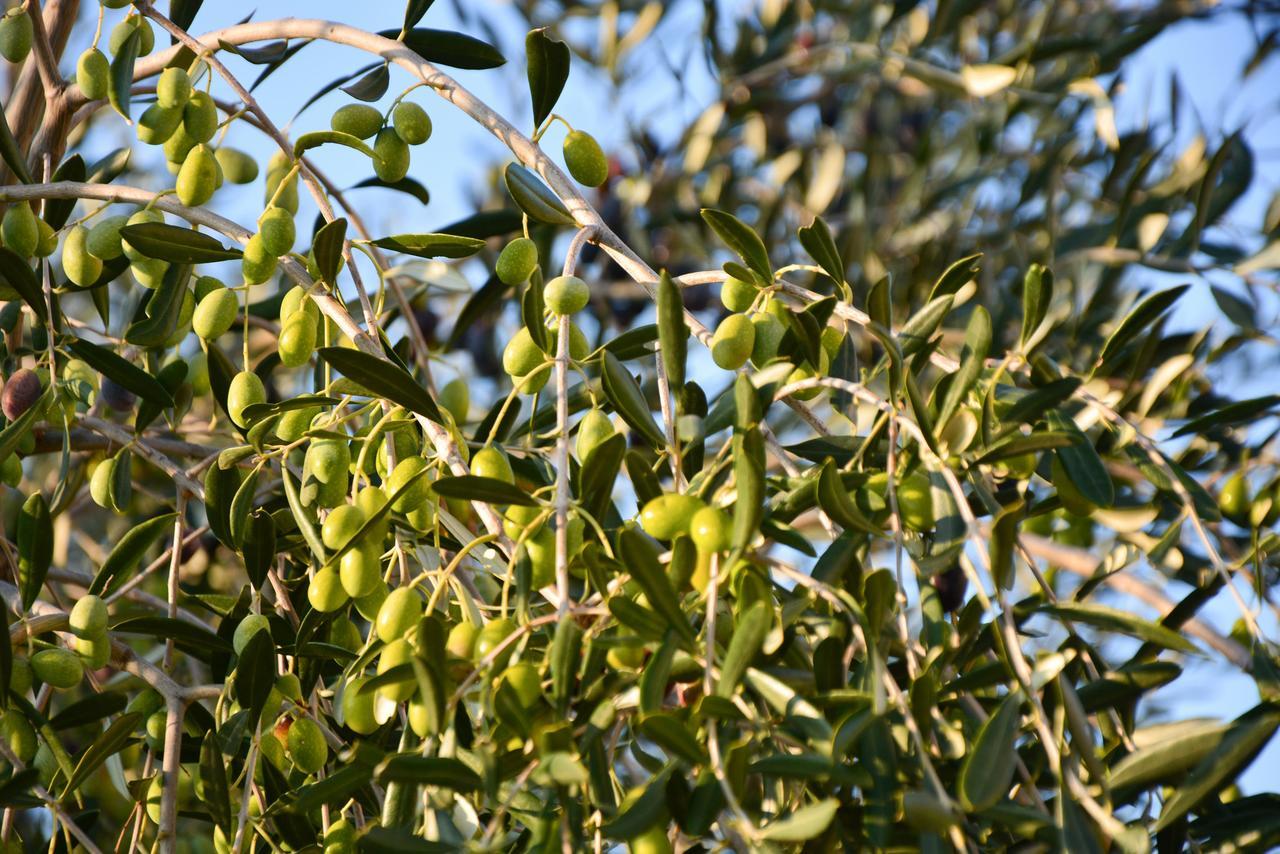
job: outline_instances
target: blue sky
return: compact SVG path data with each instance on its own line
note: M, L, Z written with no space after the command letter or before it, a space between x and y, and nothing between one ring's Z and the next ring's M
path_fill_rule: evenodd
M1214 144L1248 118L1245 136L1256 152L1256 186L1230 215L1241 233L1256 231L1274 194L1280 189L1280 63L1271 59L1244 87L1237 86L1238 71L1252 51L1253 41L1243 17L1235 16L1214 22L1181 24L1146 47L1128 71L1127 86L1115 102L1121 131L1167 115L1169 77L1175 69L1188 98L1175 148L1181 148L1197 130L1196 115ZM362 190L353 195L375 233L433 231L474 210L474 198L483 193L488 170L508 157L505 148L454 108L420 89L415 98L429 110L436 130L430 142L414 150L413 176L429 186L433 199L427 207L399 194ZM660 72L615 97L607 84L577 63L558 108L572 123L594 134L608 147L624 139L627 120L678 131L702 110L696 92L712 92L704 63L676 53L685 38L664 39L667 62L688 71L690 98L675 99L669 76ZM527 131L530 119L523 59L523 31L513 10L504 3L481 0L470 5L493 24L509 63L497 71L455 73L464 84ZM255 0L207 1L192 30L200 32L237 21L257 9L259 21L267 15L331 18L375 30L399 25L403 5L397 0L365 1L368 14L353 15L351 0L276 0L268 5ZM318 43L307 48L256 93L270 114L285 122L301 100L338 75L368 62L354 50ZM1179 686L1161 696L1175 715L1235 715L1257 701L1252 681L1203 664ZM344 187L369 176L368 160L353 152L330 147L316 153L316 160ZM218 209L240 222L253 223L261 209L261 185L225 189L217 196ZM1178 323L1201 326L1210 317L1216 328L1227 329L1201 281L1175 317ZM1280 742L1274 742L1245 777L1249 790L1280 789ZM310 108L289 128L293 134L327 127L329 112L350 99L337 91ZM1250 379L1227 377L1239 397L1276 391L1275 374L1257 370ZM228 141L265 161L273 146L252 128L235 128ZM449 2L436 3L423 25L461 29ZM122 144L126 130L117 123L95 136L91 147L100 153ZM1263 298L1265 325L1275 333L1278 302L1273 291ZM1234 619L1233 608L1214 606L1208 613L1222 629ZM662 25L672 35L687 33L694 22L677 16ZM1134 279L1152 286L1184 280L1142 271ZM410 80L403 72L393 71L388 103ZM255 69L235 59L229 65L247 81L257 74ZM305 201L298 230L306 232L315 209ZM635 60L661 72L656 53L648 52ZM562 130L549 134L550 150L558 151ZM1232 277L1214 276L1214 282L1237 288ZM1273 347L1254 355L1274 362Z

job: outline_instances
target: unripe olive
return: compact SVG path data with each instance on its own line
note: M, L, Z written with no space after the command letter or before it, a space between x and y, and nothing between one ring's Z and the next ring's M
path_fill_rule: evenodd
M598 187L606 182L608 175L608 163L603 151L597 141L584 131L576 130L566 136L563 148L564 161L572 177L583 185L590 187Z
M342 548L360 529L366 521L366 516L362 509L354 505L343 505L333 510L327 517L322 525L321 536L322 541L326 548L337 550Z
M505 347L503 353L503 369L511 378L524 377L544 363L548 357L535 343L527 327L522 326Z
M541 678L536 668L530 663L522 661L509 666L499 677L499 681L505 683L511 687L520 706L526 710L532 709L542 697Z
M658 823L647 829L638 835L627 841L628 854L670 854L674 851L665 823Z
M413 650L408 640L402 637L394 639L383 648L380 654L377 669L377 674L382 674L400 665L408 663L413 659ZM397 703L407 700L417 691L416 679L410 678L405 680L384 686L378 689L378 695Z
M607 414L598 409L590 409L579 422L576 443L576 451L580 462L584 462L593 450L616 433L613 423Z
M341 583L338 571L329 566L318 571L311 580L308 587L308 600L312 607L324 613L335 611L345 605L349 598Z
M4 383L3 389L0 393L0 409L9 421L15 421L29 410L41 397L43 390L39 376L33 369L23 368L14 372Z
M557 276L545 285L544 299L548 308L556 315L571 315L585 308L590 298L590 293L587 285L583 280L575 276Z
M323 734L319 726L309 718L300 718L293 721L288 730L287 743L288 753L295 766L304 773L310 775L324 767L328 758L328 748Z
M242 654L250 640L260 631L270 632L270 624L268 619L265 615L251 613L245 616L237 626L233 634L233 649L237 655Z
M432 130L431 120L425 110L418 104L402 100L394 109L392 115L392 123L395 130L400 139L410 145L418 145L426 142L430 137Z
M375 155L373 163L375 173L382 181L393 183L402 179L407 175L410 163L410 152L408 146L397 134L394 129L386 128L378 132L373 148Z
M474 623L463 621L452 627L446 639L446 651L453 656L468 661L473 660L479 630Z
M184 205L197 206L207 203L216 190L218 166L212 150L207 145L199 144L188 154L177 177L176 188L179 199Z
M386 537L390 530L389 522L384 511L388 501L388 496L384 489L378 486L366 485L356 494L355 505L365 514L366 520L375 520L366 535L370 542L379 543Z
M169 139L181 124L183 117L183 111L181 107L165 107L153 102L142 114L136 124L136 133L140 142L149 145L161 145Z
M343 690L342 703L343 721L347 727L361 735L369 735L378 729L379 725L375 715L376 695L374 691L361 692L361 687L368 680L364 677L357 677L347 682Z
M74 642L76 652L91 670L97 670L105 667L110 660L111 652L111 644L109 638L105 632L95 637L77 637Z
M137 282L148 289L155 289L159 287L169 266L167 262L157 259L143 259L132 262L129 269Z
M762 312L752 316L752 324L754 328L754 335L751 360L757 367L762 367L777 356L779 346L786 330L785 326L779 318L770 312Z
M288 320L294 313L302 311L312 318L313 322L319 322L321 318L319 310L303 286L296 285L287 291L281 301L279 317L282 322Z
M90 493L92 500L102 508L111 510L115 509L112 499L111 490L117 460L113 457L102 460L94 470L90 482Z
M251 405L266 402L266 392L265 387L260 377L252 371L245 370L237 373L230 383L227 394L227 410L233 422L239 427L247 427L249 422L244 414L245 409Z
M148 819L153 823L159 825L161 818L163 795L163 773L157 773L153 778L147 788L145 796L145 809Z
M420 472L428 468L427 461L421 457L415 456L400 459L387 480L387 491L392 496L396 496L392 506L396 512L406 513L430 501L430 479L425 475L417 478L402 494L400 489Z
M83 225L76 225L69 230L64 242L62 260L64 272L69 280L82 287L86 287L96 282L102 273L102 261L89 254L86 244L89 232Z
M331 823L328 831L324 837L324 854L347 854L347 852L354 851L357 843L357 835L355 827L345 817Z
M10 62L17 64L25 60L31 50L33 41L33 25L24 6L18 5L6 12L0 20L0 55Z
M514 540L519 538L529 526L543 513L539 507L531 507L519 505L510 505L504 512L503 528L505 533Z
M1223 485L1219 494L1218 503L1221 511L1227 518L1238 522L1247 518L1251 502L1249 483L1243 473L1236 473L1227 479Z
M69 627L72 633L81 638L88 638L99 637L105 633L109 615L106 602L97 595L88 594L77 600L69 615Z
M118 54L124 43L136 29L139 35L138 57L147 55L154 49L154 33L146 19L140 16L130 15L114 27L109 38L108 46L110 51L113 55Z
M0 482L13 488L17 488L20 484L23 476L22 464L16 453L10 453L0 464Z
M9 690L20 696L25 696L31 690L33 683L33 672L29 661L26 657L15 656L12 661L9 684Z
M57 690L69 690L76 687L82 681L84 670L81 661L74 653L59 647L43 649L31 656L30 662L34 676L42 682Z
M902 480L897 488L896 496L899 509L904 525L913 530L923 532L932 529L935 522L930 482L928 476L920 472L916 472Z
M109 89L110 65L104 53L96 48L89 48L82 53L77 62L76 81L86 99L91 101L105 99Z
M462 378L455 378L444 385L440 390L438 397L439 404L450 413L457 424L465 424L470 410L469 385Z
M121 256L124 251L121 240L120 229L129 223L129 217L124 215L115 215L102 218L89 230L86 243L86 248L91 255L102 260L112 260Z
M378 638L388 644L406 635L417 626L422 617L423 603L421 597L414 588L406 587L397 587L391 591L381 605L375 623L375 627Z
M270 253L263 241L260 234L254 234L244 246L242 261L242 275L247 284L260 284L267 281L275 272L278 262L278 256Z
M530 560L531 578L531 587L536 590L556 584L555 536L551 529L545 527L540 529L525 541L526 552Z
M0 234L6 247L23 258L29 258L36 254L40 236L36 217L28 201L12 202L5 212L0 227Z
M816 371L807 363L798 366L787 376L786 385L797 383L825 375L829 363L824 351L821 355L821 367ZM799 400L810 400L821 394L823 390L822 386L816 385L792 393L793 397Z
M234 184L242 185L251 183L257 179L259 172L257 161L247 153L224 145L215 150L215 156L226 180Z
M174 66L163 69L158 79L156 92L157 104L167 108L184 107L192 93L192 89L189 77L185 69Z
M477 665L491 654L509 637L517 630L516 624L509 618L504 617L492 620L485 624L480 630L476 638L474 654ZM496 669L504 668L512 652L514 645L509 645L492 661L492 666Z
M203 351L198 351L190 359L188 363L188 377L187 382L191 386L192 394L197 397L202 397L210 393L211 387L207 356Z
M298 187L298 174L292 171L292 162L285 152L277 150L270 157L267 169L264 203L271 203L297 214L299 200ZM288 182L281 188L280 183L289 175Z
M744 312L750 309L759 291L758 287L753 283L741 280L730 276L722 285L720 291L720 298L724 306L732 312Z
M12 708L0 716L0 739L18 759L24 763L30 763L35 757L39 746L36 732L24 715Z
M706 505L698 496L676 493L658 495L646 503L640 514L640 524L642 529L651 536L660 540L670 540L679 534L688 533L694 514Z
M514 474L508 457L501 449L491 445L487 445L474 453L471 462L471 471L474 475L496 479L510 483L514 483Z
M292 213L283 208L277 206L267 207L258 222L260 236L267 251L277 256L283 255L292 250L296 237L295 225Z
M296 312L285 321L278 338L278 350L281 362L284 366L292 368L300 367L308 363L316 345L316 323L304 312Z
M37 218L36 222L38 237L35 253L37 257L46 258L50 256L56 251L58 243L58 234L44 219Z
M216 105L213 100L206 92L198 91L192 93L183 109L183 128L187 136L196 143L207 143L212 139L217 129L218 122Z
M717 507L707 506L696 511L691 519L689 533L698 551L709 554L730 548L732 523L727 514Z
M167 165L172 174L176 175L181 168L181 164L199 141L194 139L186 132L184 124L180 124L164 143L162 147L167 161ZM182 116L185 122L185 109Z
M377 546L359 545L345 552L340 560L339 573L343 589L353 598L359 600L377 591L382 582L381 548ZM377 607L372 610L372 616L376 617ZM376 606L381 605L381 597Z
M722 321L717 328L712 340L711 349L713 361L720 367L726 370L735 370L745 364L750 357L754 346L755 329L750 319L744 314L731 314Z
M379 110L367 104L356 103L343 105L332 114L330 121L331 128L335 131L352 135L360 139L368 139L374 137L382 127L383 117Z
M290 443L298 441L305 434L317 412L314 408L288 410L282 414L275 428L276 435L285 442Z
M317 479L325 483L341 483L345 486L351 463L351 455L348 443L342 440L325 438L313 441L308 449L306 466Z
M500 253L495 265L495 273L503 283L514 286L529 280L538 265L538 250L534 241L526 237L519 237L508 243Z
M389 586L378 576L369 592L355 599L355 605L357 613L371 623L375 620L382 603L389 594Z
M192 328L198 336L207 341L212 341L224 334L233 326L239 316L239 303L236 292L221 286L201 298L192 317Z

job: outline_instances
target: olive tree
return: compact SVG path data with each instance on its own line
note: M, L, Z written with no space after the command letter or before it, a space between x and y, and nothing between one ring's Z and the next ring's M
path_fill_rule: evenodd
M1242 397L1221 382L1246 358L1274 361L1262 306L1280 261L1276 204L1257 225L1229 219L1254 182L1254 156L1241 132L1170 151L1170 122L1119 135L1111 99L1135 51L1187 16L1256 14L1181 3L765 3L750 13L708 4L519 2L528 94L507 119L458 80L507 63L484 14L461 10L470 34L425 27L431 0L365 10L381 31L321 19L217 20L219 3L25 0L0 20L0 51L13 73L0 142L5 168L0 278L3 366L0 525L7 644L0 644L3 844L71 850L807 850L851 848L1260 849L1280 843L1277 794L1241 791L1237 782L1280 725L1275 603L1277 479L1274 419L1280 396ZM509 151L472 216L429 232L408 213L379 235L326 167L357 158L380 199L425 199L446 164L432 157L433 119L455 110L448 132L494 135ZM679 17L678 89L691 62L709 70L711 97L685 129L643 126L605 150L591 133L610 113L560 98L572 71L618 94L647 83ZM1209 692L1224 672L1257 687L1243 714L1206 721L1163 703L1165 685ZM318 91L289 61L318 41L344 47L352 69ZM1207 292L1230 320L1231 333L1171 331L1170 315ZM169 169L147 172L124 147L89 163L89 142L123 130L162 154ZM301 87L294 120L268 115L254 92L275 84ZM233 220L224 184L261 190L257 222ZM259 134L274 147L265 165L228 142ZM1277 30L1261 9L1256 62L1263 66ZM306 107L340 101L326 124Z

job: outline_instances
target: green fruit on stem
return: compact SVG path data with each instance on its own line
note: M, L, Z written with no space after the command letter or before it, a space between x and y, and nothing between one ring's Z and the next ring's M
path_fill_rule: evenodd
M295 368L303 366L309 362L316 345L316 323L304 312L297 312L285 322L278 339L278 350L281 362L286 367Z
M672 854L674 849L668 835L668 831L665 824L656 824L627 842L629 854Z
M238 318L240 309L238 297L235 291L222 287L219 282L219 287L201 298L192 316L192 328L199 337L207 341L212 341L229 331Z
M86 247L89 253L100 260L112 260L124 254L124 250L121 240L120 229L129 223L129 216L115 215L102 218L90 228L86 242Z
M745 312L751 308L760 289L753 283L741 280L730 276L722 285L720 291L720 298L723 305L731 312Z
M484 625L477 634L474 650L475 662L479 664L492 654L509 637L516 632L517 627L513 620L504 617L492 620ZM492 664L495 669L500 669L504 667L513 650L513 645L508 645L503 651L496 656Z
M899 484L896 491L896 498L904 526L912 530L924 533L933 529L935 520L931 486L928 476L919 471L903 479Z
M369 592L355 599L356 610L362 617L371 623L375 620L382 603L390 592L387 584L379 576L373 584Z
M175 130L164 142L162 148L166 158L169 171L175 175L180 171L181 165L191 150L200 142L194 139L186 132L184 124L180 124ZM185 123L185 109L182 116Z
M278 257L270 252L265 245L260 234L254 234L245 245L242 260L242 275L247 284L260 284L266 282L274 273L278 264Z
M296 768L308 775L316 773L328 762L328 749L323 733L318 725L309 718L300 718L293 721L289 728L287 738L287 751Z
M0 225L0 235L3 239L4 246L23 258L28 258L34 256L40 241L40 233L37 219L28 202L12 202L5 212Z
M750 319L744 314L732 314L721 321L714 334L711 347L713 361L721 368L727 370L735 370L745 364L750 357L754 348L755 328Z
M426 142L430 137L432 130L431 120L425 110L418 104L402 100L395 108L392 113L392 124L397 134L401 140L410 145L418 145Z
M0 716L0 739L17 758L24 763L31 763L35 757L39 746L37 735L34 729L24 715L15 709L11 709Z
M274 204L296 214L298 209L299 198L297 173L292 170L293 163L284 151L276 151L270 157L267 168L264 203ZM288 175L288 181L280 185Z
M495 264L495 273L504 284L513 286L521 284L529 280L538 265L538 250L534 241L526 237L520 237L509 242L500 253Z
M343 589L354 599L360 600L377 591L382 583L381 547L361 544L345 552L340 560L339 573ZM377 603L367 603L372 606L370 618L375 618L383 597L379 597Z
M529 663L521 661L514 664L503 671L498 681L507 685L512 689L522 709L531 710L542 698L541 678L536 667Z
M212 150L207 145L199 144L189 153L180 170L176 182L176 189L179 200L186 206L201 206L210 200L217 187L217 163Z
M304 466L316 479L324 483L338 483L342 485L344 493L351 462L350 448L347 442L339 439L322 438L314 440L308 449Z
M227 394L227 408L229 416L236 425L242 427L247 427L249 423L244 413L246 408L257 403L265 403L267 399L265 387L260 377L252 371L245 370L237 373L230 383Z
M0 465L0 482L12 488L16 488L20 485L23 475L22 464L16 453L10 453Z
M77 61L76 80L78 86L87 100L104 100L108 95L110 76L110 64L104 53L96 48L89 48L82 53Z
M276 256L281 256L292 250L296 239L296 232L293 214L284 208L273 206L267 208L258 220L259 234L267 251Z
M608 179L608 163L603 151L597 141L584 131L576 130L568 134L564 142L563 153L565 163L570 173L577 182L589 187L599 187Z
M680 534L688 534L694 514L706 506L702 500L696 496L678 493L671 493L655 497L646 503L640 514L640 525L645 532L656 539L669 540Z
M360 691L367 679L364 677L357 677L344 684L342 702L343 721L347 727L362 735L369 735L378 729L379 724L375 716L376 695L374 691Z
M268 619L265 615L251 613L242 618L234 631L232 645L236 654L241 655L249 642L257 633L263 631L270 632L270 624Z
M318 571L311 580L308 587L308 600L312 607L323 613L329 613L337 610L347 603L349 597L342 585L338 571L329 566Z
M616 431L613 422L606 413L598 409L590 409L579 422L576 440L576 452L580 462L585 462L593 450L601 444L615 435Z
M234 184L240 185L249 184L256 180L259 174L259 168L256 160L248 154L240 150L226 146L222 146L215 150L215 156L226 180Z
M218 124L217 109L213 100L206 92L198 91L192 93L184 107L182 125L186 135L196 143L208 143L217 131Z
M111 652L111 642L105 633L96 637L76 638L74 642L75 650L88 668L92 670L97 670L105 667L110 660Z
M427 475L418 476L418 473L428 468L428 462L421 457L415 456L399 460L389 477L387 483L387 492L394 497L393 510L403 513L409 512L430 501L430 479Z
M9 684L9 689L19 696L25 697L32 687L33 683L33 672L29 661L26 657L15 656L12 661Z
M446 652L458 658L470 662L475 657L475 649L479 634L479 629L472 622L462 621L451 628L446 640Z
M102 636L106 631L109 614L105 601L97 595L87 594L76 601L68 617L68 624L72 633L80 638L92 638Z
M31 51L34 35L33 24L24 5L18 5L6 12L0 20L0 55L10 62L15 64L23 62Z
M185 69L173 65L164 69L158 78L156 90L156 103L167 108L177 108L184 107L192 93L192 89L189 77Z
M779 318L770 312L761 312L752 316L751 321L754 328L754 335L751 356L752 363L758 367L762 367L777 356L779 346L786 330L785 326Z
M87 247L88 231L83 225L76 225L69 230L64 242L62 260L64 273L70 281L85 288L95 283L102 274L103 266L102 261L89 253Z
M354 136L360 139L368 139L374 137L383 126L383 117L380 111L368 104L346 104L336 110L331 116L330 125L332 130Z
M471 460L471 471L473 475L501 480L510 483L514 483L514 474L509 459L503 450L491 445L487 445L476 451Z
M385 128L378 132L373 148L375 155L373 162L375 174L384 182L393 183L403 179L408 173L410 162L410 152L408 147L392 128Z
M90 495L93 501L104 509L115 510L112 498L112 483L114 479L114 470L117 462L115 458L108 458L101 461L94 470L90 482Z
M324 521L321 531L321 539L326 548L337 551L346 545L348 541L358 533L366 520L365 511L354 505L343 505L333 510Z
M110 53L114 56L118 54L128 38L136 30L139 35L138 57L145 56L151 53L154 47L154 33L146 19L138 15L130 15L114 27L109 38L108 45Z
M1218 503L1221 512L1230 520L1238 522L1247 518L1252 501L1248 481L1243 473L1236 473L1227 479L1223 485L1219 494Z
M522 326L507 344L503 352L503 369L511 378L524 377L544 363L547 359L546 355L535 343L530 332L527 327Z
M384 646L380 654L377 669L379 675L387 672L394 668L412 661L414 653L409 641L402 637L394 640ZM377 689L380 696L397 703L407 701L417 690L417 680L411 676L409 678L383 686Z
M531 587L536 590L556 585L555 538L553 531L545 527L540 529L525 541L525 549L530 561L531 575Z
M589 288L583 280L575 276L557 276L545 285L544 300L548 309L558 316L571 315L585 308L590 298Z
M83 665L78 656L66 649L57 647L42 650L31 656L30 662L34 676L42 682L57 690L69 690L78 686L83 677L84 671Z
M384 511L388 501L387 493L379 486L367 485L358 492L354 504L365 514L366 520L374 520L366 535L368 540L375 543L381 543L386 537L390 530L389 522Z
M376 634L381 641L388 644L406 635L417 626L422 617L423 605L422 598L413 587L397 587L390 592L380 607L375 623Z
M43 219L37 219L36 223L38 235L35 253L37 257L46 258L50 256L56 251L58 243L58 233Z
M142 114L136 124L136 134L140 142L149 145L162 145L174 134L181 123L183 118L183 111L181 107L165 107L153 102Z
M690 523L689 534L699 552L708 554L726 550L731 546L732 523L728 515L718 507L706 506L695 512Z
M450 413L457 424L464 424L468 418L470 407L469 386L462 378L455 378L444 385L440 390L438 397L439 404Z

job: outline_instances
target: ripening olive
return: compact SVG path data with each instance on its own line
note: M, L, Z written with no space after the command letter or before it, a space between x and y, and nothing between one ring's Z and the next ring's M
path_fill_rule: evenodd
M275 272L278 262L278 256L271 254L265 245L260 234L254 234L244 246L242 261L242 276L247 284L260 284L266 282Z
M178 174L176 184L177 195L182 203L189 206L198 206L207 203L216 190L218 165L212 150L206 144L199 144L189 153Z
M732 523L727 514L717 507L707 506L696 511L691 519L689 533L699 552L708 554L725 550L730 547Z
M374 137L379 131L383 124L383 117L380 111L368 104L346 104L336 110L332 115L330 121L331 128L335 131L348 134L361 139L368 139Z
M707 505L697 496L678 493L657 496L646 503L640 514L640 524L642 529L651 536L660 540L670 540L679 534L688 533L694 514Z
M76 687L83 678L84 669L80 660L74 653L59 647L43 649L31 656L30 661L34 676L42 682L57 690L69 690Z
M730 276L723 283L720 290L720 298L723 305L732 312L745 312L752 306L760 289L754 283L741 280Z
M0 409L10 422L15 421L28 411L40 398L43 393L40 377L33 369L21 368L13 373L4 383L3 388L0 392Z
M182 125L186 135L196 143L208 143L213 137L218 127L217 109L213 99L204 91L194 91L183 108L183 120Z
M608 164L603 151L598 143L591 135L576 129L566 136L563 147L564 162L573 178L583 185L590 187L600 187L608 178Z
M303 366L309 362L316 345L316 323L304 312L295 312L284 324L279 335L278 344L278 351L281 363L286 367L294 368Z
M319 726L312 720L306 717L295 719L289 727L287 738L287 751L296 768L308 775L313 774L323 768L328 758L328 748L323 734Z
M82 53L77 62L76 81L86 99L91 101L105 99L108 95L110 75L110 64L103 52L96 48L89 48Z
M229 330L234 324L239 314L239 302L235 291L222 287L219 282L219 287L201 298L192 317L192 328L198 336L207 341L215 340Z
M587 304L590 297L589 288L583 280L575 276L557 276L545 285L544 298L547 307L556 315L571 315L583 309Z
M101 636L106 630L109 615L107 606L105 601L97 595L88 594L77 600L68 617L68 624L72 633L80 638L89 638Z
M378 591L382 586L381 546L360 544L345 552L340 560L339 573L343 588L354 599L361 600ZM375 618L383 597L379 597L377 603L372 603L371 615ZM359 600L356 606L364 613Z
M156 92L157 103L166 108L183 107L189 99L192 93L192 89L189 77L185 69L173 65L164 69L158 78Z
M538 265L538 250L534 241L526 237L519 237L508 243L500 253L495 265L495 273L504 284L515 286L529 280Z
M7 11L0 20L0 55L10 62L16 64L24 61L32 48L33 40L33 24L24 5L17 5Z
M231 183L241 185L251 183L257 179L259 173L259 169L256 159L241 150L229 147L224 145L215 150L215 156L223 172L225 179Z
M87 249L88 230L83 225L76 225L69 230L64 242L62 260L64 272L69 280L83 287L93 285L102 274L103 265L101 260L91 255Z
M325 567L317 572L308 584L308 600L312 607L323 613L333 612L345 605L349 598L341 583L338 571L330 567Z
M24 259L35 255L40 236L36 217L29 203L25 201L11 203L5 212L0 227L0 234L6 247Z
M242 427L247 427L249 423L244 413L246 408L257 403L265 403L267 398L265 387L260 377L252 371L244 370L236 374L229 386L227 394L227 408L229 416L236 425Z
M267 208L258 220L259 233L268 252L278 257L291 251L296 239L296 231L292 213L285 209L277 206L272 206Z
M385 128L378 132L373 148L375 155L373 163L375 173L379 179L389 183L399 181L407 175L410 163L410 152L408 147L392 128Z
M403 101L395 107L392 113L392 124L398 136L406 143L410 145L417 145L427 142L433 129L429 116L421 106L413 102Z
M711 349L713 361L720 367L726 370L735 370L745 364L750 357L754 346L755 328L750 319L744 314L731 314L718 325L712 340Z
M953 613L959 609L964 602L964 596L967 590L968 580L962 568L958 563L948 569L933 576L931 580L936 592L940 604L944 612Z

